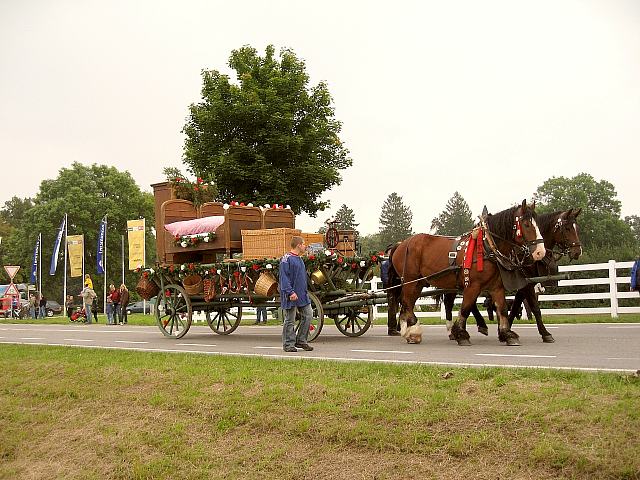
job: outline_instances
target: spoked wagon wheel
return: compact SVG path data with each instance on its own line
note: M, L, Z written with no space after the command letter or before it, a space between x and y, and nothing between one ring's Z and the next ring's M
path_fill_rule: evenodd
M227 335L233 332L240 324L242 316L242 306L218 306L206 311L206 319L209 326L216 334Z
M311 322L307 339L308 342L312 342L317 338L321 331L323 326L324 315L322 305L320 301L315 294L309 293L309 297L311 301L311 304L313 312L313 316ZM295 329L297 335L299 329L301 317L299 313L296 316Z
M365 333L371 325L373 321L374 312L372 307L368 305L360 307L347 307L345 312L334 316L335 323L340 332L345 335L351 337L356 337Z
M165 336L178 339L184 336L190 328L192 320L192 309L191 302L187 293L181 286L174 284L166 285L163 296L161 292L158 296L158 304L156 309L156 317L157 323L160 329Z

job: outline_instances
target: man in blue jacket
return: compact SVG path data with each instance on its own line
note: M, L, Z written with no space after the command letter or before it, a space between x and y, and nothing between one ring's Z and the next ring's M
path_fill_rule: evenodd
M283 342L283 348L285 352L298 352L297 347L310 352L314 348L307 344L307 339L313 313L307 290L307 274L304 262L301 257L307 249L302 237L294 236L291 241L291 251L287 253L281 258L279 270L279 285L281 304L284 314L284 323L282 336ZM295 317L299 310L301 314L301 322L296 336L295 330Z

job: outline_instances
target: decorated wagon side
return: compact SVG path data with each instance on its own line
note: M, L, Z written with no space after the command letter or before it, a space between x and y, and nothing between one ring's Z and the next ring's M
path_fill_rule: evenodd
M363 286L372 276L374 266L382 260L379 254L357 255L353 232L342 232L330 227L328 236L296 230L293 210L279 205L256 207L250 204L210 202L197 206L188 200L176 199L171 182L154 184L158 262L154 268L142 269L137 291L146 299L158 294L156 313L157 324L164 335L173 338L182 338L190 328L194 311L204 312L209 327L218 334L230 334L240 325L243 311L250 307L279 308L280 296L277 288L280 257L290 249L291 238L297 234L313 247L304 259L308 274L308 284L313 310L313 318L308 338L311 342L321 333L325 317L331 318L345 336L359 336L366 332L373 322L373 304L386 302L386 293L368 293Z

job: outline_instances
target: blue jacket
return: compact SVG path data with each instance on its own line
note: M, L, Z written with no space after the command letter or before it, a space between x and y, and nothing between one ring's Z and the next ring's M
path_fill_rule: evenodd
M383 288L387 288L388 287L389 277L389 260L384 260L381 264L380 266L381 278L383 284Z
M630 279L630 290L640 290L640 259L635 261L635 262L631 270Z
M306 268L302 259L298 256L291 253L287 253L281 258L279 270L279 286L281 301L281 307L284 309L289 309L295 306L302 307L311 303L307 292L307 275ZM291 301L289 297L293 291L298 295L297 301Z

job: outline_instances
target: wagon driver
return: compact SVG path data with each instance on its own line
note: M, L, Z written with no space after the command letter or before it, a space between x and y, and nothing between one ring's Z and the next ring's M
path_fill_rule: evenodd
M297 352L298 347L306 351L313 351L307 340L313 312L307 289L307 274L304 262L301 257L307 249L303 238L299 236L293 236L291 240L291 250L281 258L279 270L279 287L282 307L284 314L284 321L282 337L283 341L283 348L285 352ZM301 314L300 326L296 336L295 327L295 320L297 311Z

